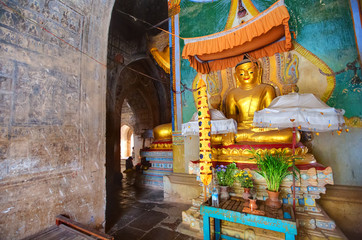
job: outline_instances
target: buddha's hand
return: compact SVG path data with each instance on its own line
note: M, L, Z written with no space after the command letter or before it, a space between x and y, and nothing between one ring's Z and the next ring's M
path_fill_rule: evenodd
M231 145L235 143L235 134L233 133L229 133L225 134L222 134L222 145L225 146Z

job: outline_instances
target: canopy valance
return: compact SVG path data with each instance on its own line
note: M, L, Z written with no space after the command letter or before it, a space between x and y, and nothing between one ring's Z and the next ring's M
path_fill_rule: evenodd
M263 12L246 22L231 29L210 35L201 37L184 39L185 45L183 50L182 57L189 60L191 67L195 68L198 72L205 74L211 71L215 71L233 67L243 59L246 53L256 59L262 57L271 56L278 52L283 52L291 50L292 46L288 21L290 17L284 1L280 0Z

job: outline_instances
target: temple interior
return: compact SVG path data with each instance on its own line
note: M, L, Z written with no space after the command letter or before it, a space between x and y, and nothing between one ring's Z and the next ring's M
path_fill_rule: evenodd
M362 0L175 0L0 0L0 239L204 239L362 239L362 123L362 69ZM281 155L285 172L275 190L267 177L283 169L278 165L274 172L269 171ZM264 156L269 156L273 163L262 172ZM279 193L273 201L269 192Z

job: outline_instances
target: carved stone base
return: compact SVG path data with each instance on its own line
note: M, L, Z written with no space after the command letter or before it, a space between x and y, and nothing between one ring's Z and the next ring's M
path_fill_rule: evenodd
M150 145L150 150L171 150L172 148L172 141L170 140L164 140L166 141L159 140L161 141L156 141L152 142L151 147Z
M246 142L245 143L226 146L218 145L212 147L212 157L213 161L218 162L225 162L232 163L230 162L241 163L255 163L255 160L251 160L252 155L250 152L251 149L255 149L258 153L262 154L267 151L272 153L276 152L285 151L287 155L292 155L292 144L258 144ZM302 143L298 143L295 148L295 155L299 156L296 161L296 165L302 164L317 163L312 154L307 154L308 150Z
M192 174L180 173L173 173L163 177L164 195L164 200L167 201L179 202L186 203L190 204L194 198L198 197L202 191L202 188L200 182L196 180L196 175Z

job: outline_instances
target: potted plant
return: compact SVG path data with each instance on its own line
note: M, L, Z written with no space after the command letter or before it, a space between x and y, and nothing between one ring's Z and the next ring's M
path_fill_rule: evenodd
M229 196L228 188L232 186L235 180L235 171L237 168L235 163L232 163L226 166L224 165L220 165L216 167L216 172L218 183L220 187L220 200L226 200L230 197Z
M252 174L249 172L251 171L241 170L235 174L235 177L239 182L244 189L244 192L242 197L246 200L249 200L250 195L251 197L250 191L252 187L253 189L253 185Z
M255 171L262 176L266 180L267 186L268 198L266 201L266 205L273 207L280 208L282 204L278 198L280 191L280 186L285 177L292 173L288 168L292 167L298 172L300 170L293 165L293 160L295 157L291 155L287 155L285 151L278 151L272 154L268 150L261 154L261 153L254 150L250 150L253 155L252 159L255 159L258 168L259 169ZM293 173L296 177L295 171Z

